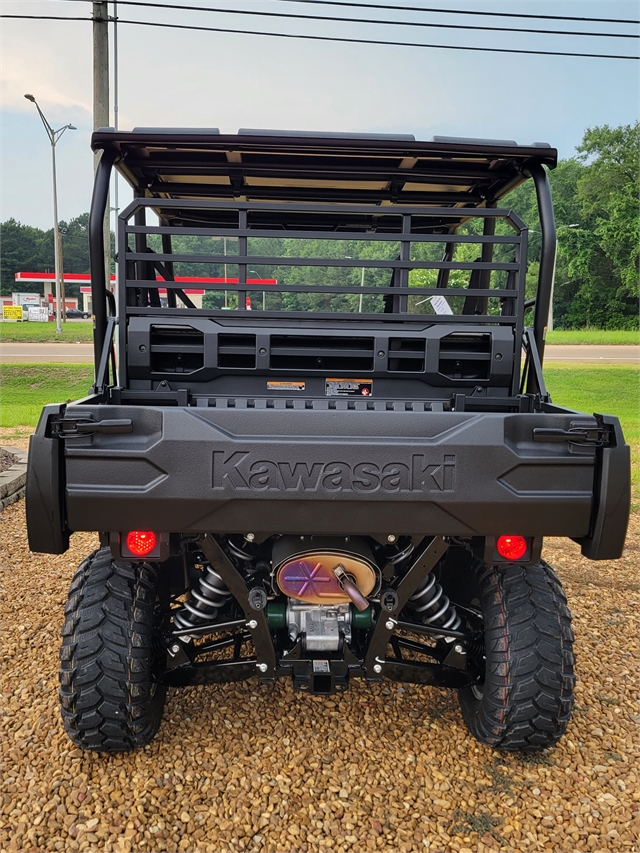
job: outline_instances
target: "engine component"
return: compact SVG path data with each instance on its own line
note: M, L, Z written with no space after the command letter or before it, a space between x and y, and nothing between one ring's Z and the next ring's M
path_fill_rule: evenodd
M422 623L428 626L456 631L460 629L461 620L455 608L443 591L442 587L437 583L435 575L430 571L422 587L413 594L407 603L407 607L417 613ZM446 637L446 633L440 635Z
M337 579L341 588L345 591L353 603L357 610L362 611L366 610L370 606L367 600L362 594L354 582L348 576L343 566L340 564L333 569L334 575Z
M304 633L306 649L312 651L338 651L340 644L341 633L348 643L351 639L351 617L350 604L342 604L335 606L317 606L300 603L290 599L287 605L287 623L290 639L294 640Z
M189 593L188 597L174 617L174 625L179 629L193 628L214 621L219 611L232 596L229 590L219 575L207 562L203 567L202 573L198 580L198 589L192 588Z
M332 606L348 604L358 598L359 606L366 605L366 598L371 595L379 584L380 574L365 540L359 538L299 537L283 537L274 544L273 553L274 577L276 586L288 598L315 605ZM342 585L348 581L350 589ZM334 573L337 568L339 577Z

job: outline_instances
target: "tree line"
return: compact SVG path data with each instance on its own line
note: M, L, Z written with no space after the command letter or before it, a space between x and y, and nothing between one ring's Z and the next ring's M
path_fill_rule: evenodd
M638 329L640 219L638 201L640 194L640 122L628 126L588 128L574 158L563 160L550 173L558 237L554 301L554 327L560 329ZM353 258L354 268L249 265L247 278L274 278L287 283L389 287L389 270L357 267L357 261L397 258L398 244L391 238L382 243L351 240L300 240L254 237L249 242L249 253L256 256ZM15 271L54 271L53 230L45 231L10 220L0 224L2 294L16 290ZM313 311L382 311L384 296L311 293L271 294L266 287L265 307ZM528 180L500 203L513 209L529 227L528 296L533 294L539 266L541 239L534 184ZM61 224L65 272L89 273L88 213ZM224 254L223 240L185 235L174 239L174 252L215 256ZM220 277L237 275L236 265L212 262L176 264L175 275ZM412 244L415 260L439 260L442 256L441 244ZM434 286L435 271L412 271L409 285ZM479 247L474 244L458 245L455 260L474 260ZM417 295L410 298L410 310L423 314L433 310L430 303ZM223 292L211 292L205 298L206 306L221 307L224 303ZM464 275L452 273L450 286L465 286ZM509 260L505 246L496 246L496 259ZM227 255L237 254L237 241L227 239ZM474 222L464 225L459 233L474 234ZM262 292L253 292L256 307L262 306ZM150 238L150 247L161 252L158 239ZM228 294L227 305L234 306L236 297ZM73 285L67 287L68 295L78 295ZM497 275L491 286L504 286ZM19 289L38 289L23 283ZM497 302L490 311L500 310Z

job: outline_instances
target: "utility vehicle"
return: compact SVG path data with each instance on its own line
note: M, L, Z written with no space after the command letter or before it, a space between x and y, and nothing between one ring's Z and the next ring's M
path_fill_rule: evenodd
M158 731L167 689L253 678L262 683L289 677L295 690L327 695L387 679L456 689L468 730L484 743L503 750L537 750L555 744L571 715L574 673L570 616L560 582L541 556L543 536L570 537L593 561L620 557L629 514L629 452L616 417L576 412L551 403L542 374L547 319L553 283L556 237L548 175L558 157L549 144L450 138L243 130L231 136L210 129L104 129L93 134L92 149L101 153L89 219L96 382L84 400L45 406L30 448L26 503L30 548L36 552L63 553L73 531L99 531L101 547L82 562L72 582L65 614L60 670L62 721L74 744L107 753L144 746ZM103 225L112 168L130 184L134 198L118 217L117 293L106 288ZM528 229L506 199L526 179L535 182L540 224L536 229L537 285L527 294ZM196 281L206 292L201 305L189 291Z

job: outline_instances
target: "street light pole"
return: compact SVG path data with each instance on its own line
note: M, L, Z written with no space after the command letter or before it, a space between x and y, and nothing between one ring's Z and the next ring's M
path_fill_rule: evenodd
M52 154L53 186L54 232L55 285L56 297L56 333L62 333L61 321L62 317L61 302L61 278L62 256L58 221L56 164L55 149L56 144L67 129L76 130L73 125L68 124L55 131L48 122L33 95L25 94L26 99L34 103L42 121L50 141Z

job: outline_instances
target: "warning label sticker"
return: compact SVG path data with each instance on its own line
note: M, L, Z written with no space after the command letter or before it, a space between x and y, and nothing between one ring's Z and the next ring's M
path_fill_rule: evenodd
M325 396L356 396L367 397L372 394L373 386L373 379L368 379L326 378Z
M295 381L267 381L267 389L270 391L282 391L287 392L291 391L298 392L305 390L305 382Z

